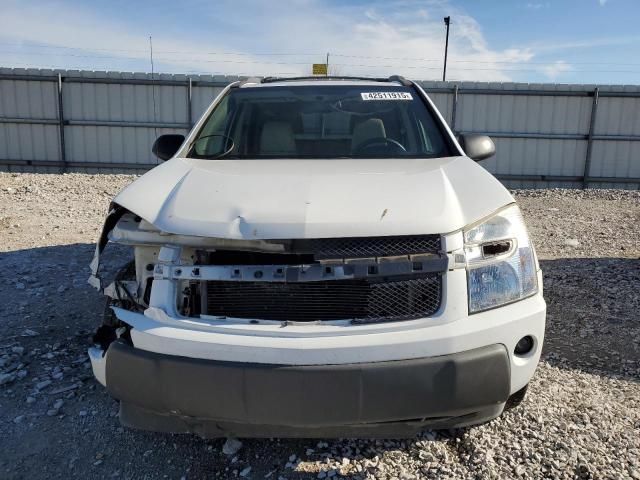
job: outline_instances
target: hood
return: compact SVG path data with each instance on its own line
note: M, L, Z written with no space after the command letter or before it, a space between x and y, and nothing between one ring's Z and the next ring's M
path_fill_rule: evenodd
M402 235L452 232L490 214L513 200L508 191L491 175L475 162L465 156L437 159L419 159L243 160L229 160L173 159L149 171L118 194L114 201L165 232L177 234L236 239L280 239Z

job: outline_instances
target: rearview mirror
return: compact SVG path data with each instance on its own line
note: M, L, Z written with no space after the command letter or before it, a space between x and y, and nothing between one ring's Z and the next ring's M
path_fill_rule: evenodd
M176 134L166 134L158 137L153 144L152 151L160 160L167 160L173 157L179 149L185 139L184 135Z
M480 161L488 158L494 155L496 151L495 145L489 136L477 134L464 134L459 136L459 142L464 151L467 156L476 161Z

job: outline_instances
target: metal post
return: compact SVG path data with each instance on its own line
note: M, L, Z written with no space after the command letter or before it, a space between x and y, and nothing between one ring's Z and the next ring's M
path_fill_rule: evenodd
M454 87L452 106L451 120L451 124L450 127L455 136L455 131L456 115L457 111L458 95L458 86L457 83Z
M599 89L597 86L593 93L593 100L587 140L587 146L583 177L583 190L588 187L590 172L592 153L593 145L593 141L599 96Z
M446 16L448 17L444 17L444 22L446 26L446 38L445 49L444 60L443 77L443 81L446 81L446 72L447 62L448 48L449 34L450 20L450 16Z
M329 52L327 52L326 57L326 76L329 76Z
M67 169L66 152L65 142L64 127L63 97L63 93L62 89L63 81L61 74L58 74L58 117L59 133L60 155L60 159L62 163L61 171L64 173Z
M187 124L191 126L192 127L193 126L192 113L192 81L191 77L188 78L187 97L187 111L188 117Z

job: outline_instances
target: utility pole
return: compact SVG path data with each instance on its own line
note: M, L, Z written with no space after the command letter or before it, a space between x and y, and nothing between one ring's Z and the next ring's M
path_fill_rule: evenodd
M326 70L327 68L326 76L329 76L329 52L327 52L326 57Z
M443 77L443 81L447 81L446 80L447 56L448 52L449 30L450 26L450 16L446 16L448 17L444 17L444 21L446 28L446 38L445 47L444 60Z
M149 36L150 56L151 71L152 89L153 112L154 124L157 122L157 117L156 96L156 90L154 70L153 47L152 40L152 36ZM158 136L157 129L154 125L154 135L156 139Z

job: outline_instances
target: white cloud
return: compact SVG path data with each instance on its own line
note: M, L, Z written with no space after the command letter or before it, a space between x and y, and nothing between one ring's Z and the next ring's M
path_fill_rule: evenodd
M366 7L328 5L322 0L293 0L274 2L245 1L241 7L237 0L195 1L181 7L188 15L177 25L171 17L161 24L134 8L122 19L110 18L93 12L88 5L83 8L35 4L24 0L4 3L0 23L0 42L78 47L83 50L63 50L35 48L12 48L20 53L6 53L8 46L0 48L0 65L24 63L36 66L61 66L105 70L149 70L148 34L153 34L156 70L175 72L205 72L252 75L309 74L311 63L323 62L328 51L333 72L345 75L386 75L395 73L418 79L437 79L441 77L445 30L442 18L449 14L452 18L447 79L464 80L509 81L514 62L526 62L533 57L533 50L526 48L493 49L487 42L478 22L462 10L453 7L445 0L380 0L367 3ZM312 53L317 55L256 55L269 52ZM76 56L55 54L64 51Z
M544 66L542 68L543 73L551 80L555 80L562 74L572 70L572 67L564 61L560 60Z
M605 6L605 4L606 4L608 0L598 0L600 5L601 6Z
M112 20L102 18L88 10L80 8L65 8L58 5L31 5L26 2L3 5L3 13L0 17L0 43L17 42L22 48L3 46L0 50L0 64L21 66L74 68L96 70L150 71L149 32ZM153 34L153 41L156 70L183 72L193 71L213 73L244 73L248 65L266 74L273 74L283 70L282 65L273 65L258 57L226 55L211 63L212 57L201 52L222 51L229 53L244 53L216 42L202 42L175 35L168 35L162 32L162 28L155 26L160 32ZM68 47L72 49L42 48L41 44L53 47ZM146 25L142 20L142 28L148 27L151 32L155 25ZM182 56L171 52L188 52ZM296 69L289 69L288 73L296 73Z
M530 49L538 54L546 54L555 52L571 50L590 49L597 47L610 47L634 44L640 42L640 35L627 35L629 36L607 37L594 37L588 40L560 40L537 42L529 45Z

